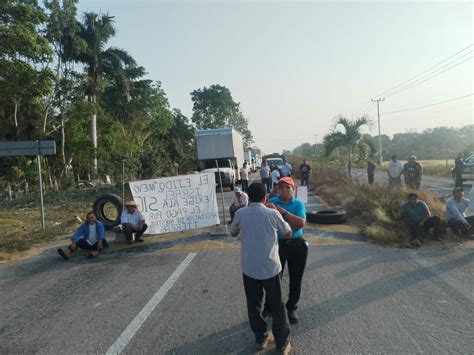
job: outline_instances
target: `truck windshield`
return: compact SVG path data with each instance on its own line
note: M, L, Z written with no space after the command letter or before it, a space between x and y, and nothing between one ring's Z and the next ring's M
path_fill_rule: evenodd
M207 160L206 162L205 160L204 169L206 169L217 168L215 160ZM227 168L231 167L230 165L230 161L228 160L219 160L221 159L217 160L219 165L219 168Z

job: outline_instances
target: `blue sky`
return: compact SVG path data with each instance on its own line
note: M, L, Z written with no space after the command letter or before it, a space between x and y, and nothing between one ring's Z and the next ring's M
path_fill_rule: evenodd
M94 0L79 2L79 11L108 12L115 17L117 34L110 44L127 50L148 72L148 78L161 81L171 105L190 117L192 113L191 90L218 83L228 87L248 119L256 144L267 153L293 148L302 143L320 141L329 131L334 118L338 113L350 118L367 113L375 120L370 133L376 134L376 110L370 99L420 73L464 48L472 45L458 56L466 54L460 61L474 56L473 35L473 5L471 1L391 2L382 1L360 2L345 1L281 2L267 1L253 2L219 1L212 2L182 1L167 2L157 1ZM473 96L428 108L387 115L385 113L431 104L473 93L473 58L425 82L390 97L381 103L382 133L390 134L441 126L461 126L473 123Z

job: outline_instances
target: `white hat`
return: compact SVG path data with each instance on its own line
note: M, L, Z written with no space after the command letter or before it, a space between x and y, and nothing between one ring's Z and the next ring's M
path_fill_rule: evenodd
M234 188L234 193L241 192L241 188L237 187Z
M132 200L130 201L125 202L125 206L133 206L137 207L137 205L135 201Z

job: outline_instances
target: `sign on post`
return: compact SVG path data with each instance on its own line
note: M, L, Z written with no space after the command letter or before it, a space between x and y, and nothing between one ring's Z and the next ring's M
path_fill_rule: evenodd
M56 150L55 141L18 141L14 142L0 142L0 157L11 156L37 156L38 180L40 199L41 227L45 229L44 213L43 192L41 170L41 166L40 155L52 155L56 154Z
M220 224L216 196L216 185L214 173L202 173L200 174L186 175L130 182L129 184L133 197L145 218L148 228L146 234L158 234L190 230Z

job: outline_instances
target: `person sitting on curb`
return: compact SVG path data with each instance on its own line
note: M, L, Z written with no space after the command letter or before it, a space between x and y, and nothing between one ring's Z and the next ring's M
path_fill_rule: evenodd
M465 217L465 212L470 203L469 199L463 197L463 189L460 187L456 187L453 191L453 196L448 199L446 203L446 218L448 226L453 230L453 232L461 236L467 237L468 235L473 233L474 229L473 227L474 223L474 216Z
M135 232L135 241L139 242L143 242L142 236L148 227L142 214L138 209L135 201L127 201L125 204L126 209L122 212L121 217L121 224L114 228L115 233L122 230L128 243L131 243L133 239L133 235Z
M95 215L92 211L86 214L86 222L81 224L71 238L71 243L67 249L58 249L59 255L68 260L75 251L79 248L89 251L88 257L92 258L96 257L107 246L107 242L105 238L105 229L103 223L97 220Z
M402 218L406 220L412 239L412 246L420 247L423 242L423 234L433 227L433 238L438 241L442 241L440 222L440 218L436 216L432 216L429 208L425 202L419 199L417 193L409 193L407 201L401 205L400 210Z
M246 207L248 204L248 195L239 188L235 186L234 194L234 198L232 203L229 208L230 215L230 219L229 224L231 224L234 218L235 214L235 212L241 208Z

